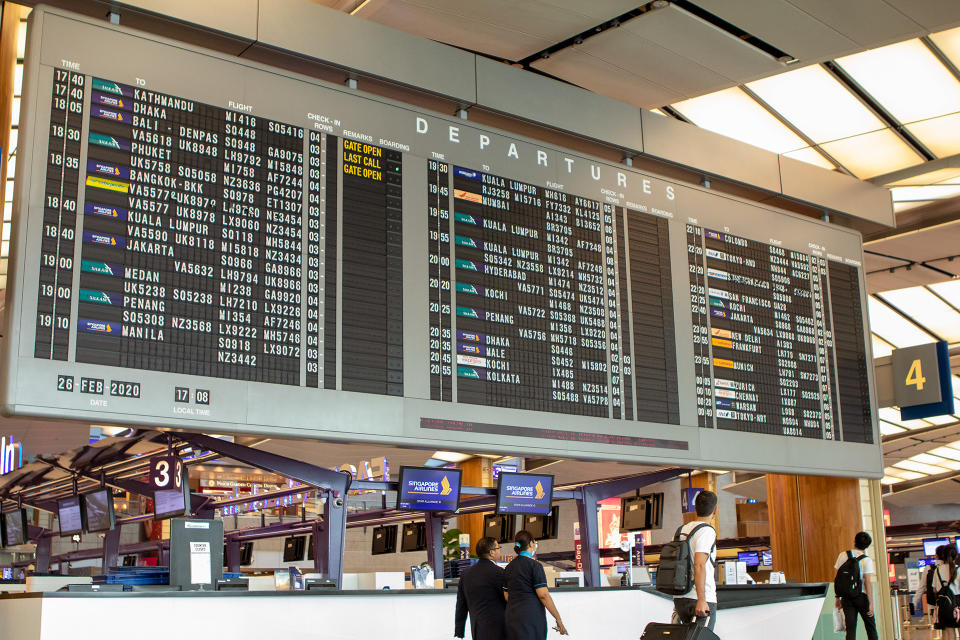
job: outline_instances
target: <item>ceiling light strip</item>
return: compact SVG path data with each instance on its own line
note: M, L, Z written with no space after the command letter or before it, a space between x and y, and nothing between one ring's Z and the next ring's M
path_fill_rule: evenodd
M927 35L919 38L920 40L945 68L960 82L960 71L957 67L943 51L940 47L936 45L932 39Z
M924 288L930 293L940 300L950 308L960 314L960 309L928 285L924 285ZM943 272L948 274L953 277L957 277L947 272Z
M737 39L769 56L778 62L785 64L791 64L797 61L795 57L784 51L714 14L687 0L672 0L672 4L696 17L729 34Z
M854 177L852 173L831 155L823 149L813 140L753 91L745 85L740 85L739 88L764 109L805 142L810 147L820 154L836 167L836 169L845 174Z
M877 117L905 143L926 161L936 160L936 156L912 134L868 92L833 60L824 62L820 65L856 97Z
M694 124L680 112L672 107L668 105L659 108L664 113L682 122L689 124Z
M911 316L907 314L890 301L881 293L875 293L874 296L893 311L895 313L903 318L904 320L917 327L931 336L935 338L936 341L945 341L940 335L926 327Z

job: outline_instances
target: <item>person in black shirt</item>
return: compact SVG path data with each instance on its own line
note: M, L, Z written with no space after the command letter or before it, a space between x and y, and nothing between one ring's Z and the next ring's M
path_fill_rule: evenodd
M555 629L562 635L568 635L548 589L544 570L540 563L533 559L537 544L530 533L524 530L516 534L514 550L517 555L505 569L505 586L507 601L505 617L506 640L545 640L547 633L545 610L550 612L556 623Z
M464 638L466 620L469 613L473 640L504 640L504 610L505 606L504 587L504 570L495 564L494 560L499 554L500 546L496 539L489 537L483 537L477 542L476 553L479 559L477 563L463 572L459 579L455 620L455 637Z

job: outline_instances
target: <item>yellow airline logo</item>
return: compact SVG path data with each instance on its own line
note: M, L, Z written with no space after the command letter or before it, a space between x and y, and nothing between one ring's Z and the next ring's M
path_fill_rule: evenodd
M545 494L541 481L538 481L535 487L536 491L535 499L540 500L544 498Z
M452 488L446 476L444 476L441 482L442 489L439 495L446 495L451 494Z

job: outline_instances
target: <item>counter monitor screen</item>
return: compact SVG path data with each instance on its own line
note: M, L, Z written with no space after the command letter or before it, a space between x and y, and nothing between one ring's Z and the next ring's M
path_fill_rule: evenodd
M536 540L555 539L558 537L558 517L559 507L555 506L551 509L550 515L541 515L535 514L523 516L522 528L531 533Z
M377 555L395 553L396 551L397 525L385 526L373 528L372 555Z
M401 467L398 494L397 509L411 511L454 512L459 508L461 477L461 471L457 469L412 467Z
M923 568L928 566L932 566L936 564L936 557L925 557L917 560L918 568Z
M500 474L498 482L496 513L501 514L530 514L547 515L551 513L554 478L552 475L544 475L520 473L510 473L505 471Z
M951 544L950 538L929 538L927 539L923 539L923 550L925 556L936 556L936 551L938 547Z
M744 562L749 567L756 567L760 565L759 552L738 552L738 562Z
M104 488L84 495L82 502L86 519L87 531L92 533L112 530L115 525L115 519L112 490L108 488Z
M154 519L159 520L190 515L190 496L188 470L184 465L182 472L181 489L155 490L154 495Z
M60 531L60 536L70 536L83 533L83 521L80 496L75 496L58 500L58 515Z
M3 514L4 546L13 546L27 543L27 524L26 513L24 509L17 509L17 510Z
M427 549L426 530L426 524L421 521L416 523L408 523L403 525L401 548L402 552L424 551Z
M772 567L772 550L765 550L761 552L761 558L762 562L761 564L765 567Z
M306 547L306 536L293 536L285 538L284 547L283 562L298 562L303 560Z

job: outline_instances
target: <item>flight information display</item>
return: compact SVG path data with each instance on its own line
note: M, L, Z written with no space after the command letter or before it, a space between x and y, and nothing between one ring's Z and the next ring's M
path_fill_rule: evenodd
M462 121L363 96L356 92L157 40L46 8L31 17L18 166L3 394L7 413L208 430L308 437L603 459L875 475L879 470L859 234ZM167 61L144 69L139 60Z

